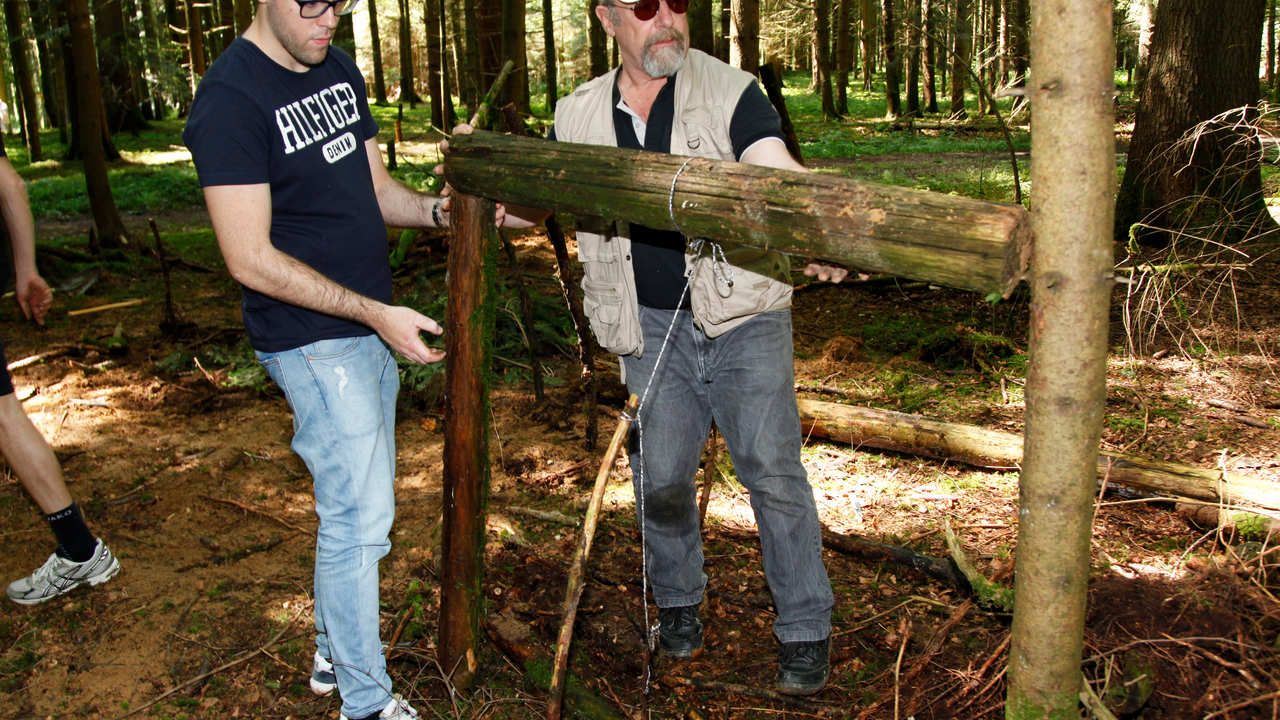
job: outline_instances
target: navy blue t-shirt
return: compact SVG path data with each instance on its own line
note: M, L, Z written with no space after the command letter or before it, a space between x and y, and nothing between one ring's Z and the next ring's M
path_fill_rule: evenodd
M691 300L685 291L685 240L682 234L673 230L657 229L633 223L630 227L632 246L632 264L636 285L638 302L642 305L658 309L690 308ZM617 106L622 97L615 78L612 103L617 147L621 148L670 153L671 135L675 112L675 75L655 96L645 128L645 139L642 145L632 125L632 116ZM771 137L783 139L780 117L758 85L752 82L742 92L730 122L729 133L736 159L758 141ZM555 141L554 126L548 138Z
M300 74L280 65L247 40L239 37L211 66L198 87L182 137L191 151L201 186L269 184L272 201L271 244L343 286L381 302L391 302L391 275L386 231L372 181L365 141L376 136L379 129L368 108L363 78L353 60L339 48L331 48L324 62ZM252 347L262 352L279 352L322 340L370 335L374 331L363 325L281 302L246 287L243 291L243 317Z

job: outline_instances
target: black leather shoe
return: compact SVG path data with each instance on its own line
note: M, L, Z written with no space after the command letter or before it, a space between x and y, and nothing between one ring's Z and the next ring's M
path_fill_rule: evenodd
M776 690L784 695L803 696L816 694L825 687L829 674L830 637L820 641L783 643L779 651Z
M680 607L660 608L658 613L659 627L659 646L671 657L677 659L689 659L701 654L703 644L704 628L699 616L697 605Z

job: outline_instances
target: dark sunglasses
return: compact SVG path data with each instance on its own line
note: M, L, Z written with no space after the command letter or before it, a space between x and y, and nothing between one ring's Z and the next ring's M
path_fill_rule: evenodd
M300 7L301 18L314 19L323 16L330 8L338 16L351 14L357 7L359 0L295 0Z
M648 21L657 15L662 0L639 0L639 2L631 3L618 3L613 6L633 11L637 20ZM683 14L688 10L690 0L665 0L672 13Z

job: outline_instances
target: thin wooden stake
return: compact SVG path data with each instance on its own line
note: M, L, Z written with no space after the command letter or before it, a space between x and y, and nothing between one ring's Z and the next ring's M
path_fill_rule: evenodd
M586 563L590 551L606 483L615 460L628 436L632 420L638 408L639 400L633 393L628 401L600 467L581 531L579 546L570 569L564 616L553 664L553 674L549 692L547 715L548 720L561 720L562 701L569 649L579 601L583 590Z
M489 90L478 105L476 110L468 123L473 127L479 127L484 121L499 91L507 77L514 67L513 61L507 60Z

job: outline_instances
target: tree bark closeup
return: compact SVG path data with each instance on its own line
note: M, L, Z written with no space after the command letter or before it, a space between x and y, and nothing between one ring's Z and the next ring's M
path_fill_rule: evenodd
M1022 277L1030 247L1029 217L1022 207L822 175L709 159L568 143L549 143L486 132L454 137L444 158L448 181L457 191L488 197L497 201L665 228L675 222L686 235L774 249L784 253L830 260L863 269L1007 296Z
M103 95L108 121L108 131L112 133L125 132L136 132L149 126L142 116L133 88L133 79L130 64L130 49L126 40L126 30L121 0L94 0L93 12L99 49L99 64L100 82L104 82Z
M72 49L77 97L77 109L81 142L80 148L89 199L102 248L119 248L127 242L128 236L115 203L108 177L103 137L103 107L97 69L96 53L87 0L64 0L70 29L70 41Z
M450 351L446 357L445 434L442 468L444 492L438 656L443 667L449 668L449 681L460 690L469 690L477 682L485 520L490 474L488 435L489 397L485 376L491 359L489 342L494 322L493 293L495 253L492 243L493 204L476 197L455 193L452 200L451 241L448 261L449 293L444 327Z
M729 64L753 74L757 73L760 62L759 40L760 20L760 0L732 0L731 4L732 16L730 30L730 59Z
M1115 237L1161 246L1188 235L1212 243L1234 244L1265 231L1279 229L1266 208L1261 176L1262 147L1248 124L1257 118L1260 93L1258 74L1267 0L1242 0L1221 6L1207 6L1194 0L1163 0L1156 7L1152 43L1125 172L1116 202Z
M408 0L398 0L399 12L398 26L400 81L401 90L400 103L408 102L411 108L415 108L417 103L421 102L421 98L416 92L412 34L410 22L410 11Z
M447 123L447 116L441 82L442 66L445 56L442 50L442 43L440 19L440 8L438 0L424 0L424 21L426 33L427 69L427 89L431 107L431 125L445 132L449 132L452 126Z
M875 71L876 65L873 39L875 14L872 0L860 0L860 31L859 35L862 54L862 90L869 93L872 89L872 76Z
M1038 0L1032 7L1032 78L1028 85L1036 127L1032 140L1036 248L1031 265L1030 357L1026 386L1025 456L1020 479L1018 550L1015 610L1009 654L1006 718L1021 720L1029 718L1078 719L1083 638L1090 564L1090 544L1097 457L1106 397L1107 342L1114 251L1106 230L1112 226L1115 167L1112 0Z

